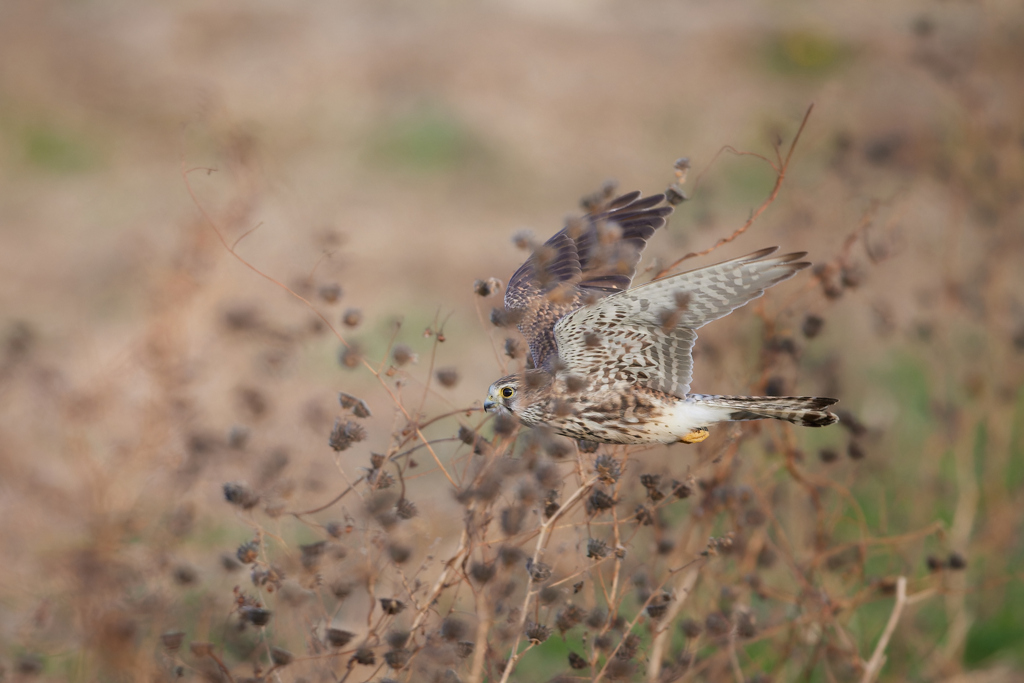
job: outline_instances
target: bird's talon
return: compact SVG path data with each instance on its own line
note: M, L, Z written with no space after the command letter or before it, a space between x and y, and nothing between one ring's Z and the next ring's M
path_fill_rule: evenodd
M707 439L710 435L709 431L705 426L692 431L680 438L681 442L689 444L699 443Z

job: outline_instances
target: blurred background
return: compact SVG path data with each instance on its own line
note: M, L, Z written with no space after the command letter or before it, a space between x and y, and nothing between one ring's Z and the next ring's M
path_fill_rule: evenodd
M1024 11L1019 2L920 1L820 3L743 0L623 3L574 0L152 3L5 0L0 6L0 552L0 664L10 675L93 681L153 662L158 633L179 627L200 640L215 640L231 608L233 578L220 566L254 528L223 501L222 482L243 479L265 489L274 533L293 533L273 512L325 504L359 474L362 460L334 460L326 445L340 389L364 397L373 411L368 447L384 452L400 419L372 374L339 364L339 342L307 307L229 255L199 207L245 260L308 299L374 364L386 368L393 342L419 356L400 391L431 414L479 405L488 384L511 366L488 315L500 299L474 295L475 278L506 280L526 255L511 239L525 230L544 240L608 179L625 191L662 192L672 180L674 159L689 157L688 196L645 253L644 265L665 265L733 233L769 195L778 176L764 159L718 152L725 146L775 159L789 150L808 106L814 105L777 198L744 235L689 268L771 246L806 251L818 267L700 334L695 392L740 394L754 388L840 397L847 428L794 433L806 468L853 491L873 536L901 539L859 577L942 574L937 595L906 614L884 675L889 680L1021 681L1024 670L1024 511L1024 266ZM442 555L459 509L436 471L422 475L416 536ZM687 472L698 448L642 452L640 460ZM868 656L892 601L863 617L860 652ZM833 680L823 669L808 666L805 680ZM454 370L426 390L425 383L439 367Z

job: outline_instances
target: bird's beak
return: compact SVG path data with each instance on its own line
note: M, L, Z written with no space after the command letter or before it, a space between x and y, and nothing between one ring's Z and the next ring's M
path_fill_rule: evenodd
M483 405L485 412L493 412L497 408L497 404L493 401L489 399L486 399Z

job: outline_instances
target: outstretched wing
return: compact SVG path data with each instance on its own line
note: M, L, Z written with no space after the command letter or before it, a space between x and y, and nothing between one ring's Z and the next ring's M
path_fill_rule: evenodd
M543 368L555 357L556 349L553 331L555 323L568 313L608 295L627 290L632 280L637 263L648 239L662 226L673 208L663 204L664 194L640 198L641 192L633 192L617 198L579 219L574 220L535 251L511 278L505 294L505 307L528 342L535 367Z
M772 247L729 261L662 279L619 293L577 310L561 319L554 328L559 359L566 372L588 378L595 388L623 388L634 385L641 385L680 397L686 397L692 377L692 351L697 329L762 295L765 289L789 278L811 264L801 261L805 251L767 259L778 248Z

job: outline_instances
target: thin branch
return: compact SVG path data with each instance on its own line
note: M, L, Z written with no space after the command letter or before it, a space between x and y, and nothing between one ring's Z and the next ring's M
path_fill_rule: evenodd
M667 275L685 261L690 259L707 255L725 244L732 242L747 231L753 224L775 200L781 189L784 180L794 151L814 107L813 102L808 108L797 132L783 161L780 156L778 166L761 155L737 151L731 147L724 147L722 151L726 151L743 156L754 156L767 161L777 173L776 181L771 192L764 202L753 212L745 223L730 235L720 239L711 247L702 251L688 253L660 271L655 275L654 279L658 279Z
M540 557L556 521L590 490L597 481L598 477L592 477L576 490L555 512L551 517L542 524L531 563L537 563ZM522 653L517 653L532 596L533 578L532 574L528 574L526 589L526 595L520 611L520 617L518 621L516 638L511 649L511 653L499 683L507 683L516 662L530 647L526 648Z
M891 637L896 627L907 601L906 587L908 582L905 576L899 576L897 582L897 592L896 599L892 613L871 658L867 663L860 683L872 683L877 677L886 660L885 651Z

